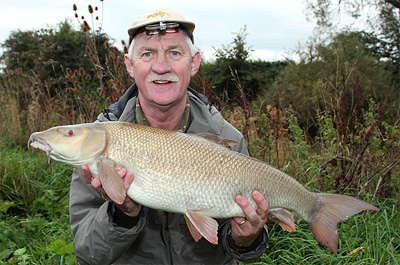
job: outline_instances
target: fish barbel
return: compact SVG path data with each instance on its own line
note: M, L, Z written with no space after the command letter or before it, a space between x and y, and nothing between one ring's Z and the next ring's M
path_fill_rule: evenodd
M364 210L379 210L377 207L358 199L349 196L310 192L292 177L261 161L230 150L214 141L217 137L193 135L133 124L117 122L106 122L53 127L45 131L33 133L27 144L45 151L48 157L78 168L87 164L93 175L99 175L103 186L108 196L117 204L122 204L126 195L138 203L150 208L183 214L193 237L197 242L202 236L214 245L218 243L217 231L219 226L214 218L227 218L245 215L235 201L237 195L242 194L256 210L257 205L253 200L251 194L254 189L260 191L270 205L270 218L276 220L285 230L294 231L294 223L286 209L294 210L307 222L317 241L337 253L338 238L337 231L337 224ZM115 168L124 167L134 175L134 179L126 194L123 183ZM220 140L223 144L232 145L231 141Z

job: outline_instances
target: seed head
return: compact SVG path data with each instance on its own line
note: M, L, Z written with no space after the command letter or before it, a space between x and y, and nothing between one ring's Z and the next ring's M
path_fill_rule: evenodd
M109 49L111 47L108 41L107 42L106 40L104 44L106 49Z
M111 53L110 51L109 58L111 61L115 60L115 55L112 51Z
M84 31L86 31L91 29L89 25L85 20L84 22ZM86 27L86 30L85 29Z
M80 75L84 75L85 72L83 68L81 66L79 69L79 73Z

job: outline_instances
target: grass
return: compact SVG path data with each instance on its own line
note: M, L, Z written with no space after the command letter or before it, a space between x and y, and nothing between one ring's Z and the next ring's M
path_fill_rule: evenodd
M276 225L270 226L270 241L268 250L260 259L256 264L399 264L400 260L399 235L400 229L397 224L400 220L400 214L397 208L388 201L383 201L380 212L368 212L362 213L351 218L347 221L340 223L338 227L339 241L338 255L333 254L330 250L320 245L314 238L307 224L299 220L296 231L289 233L283 231Z
M27 151L20 148L1 148L0 157L0 178L1 182L0 193L0 264L76 264L72 246L72 234L69 226L68 203L71 169L60 164L54 164L50 168L47 164L47 158L31 151Z

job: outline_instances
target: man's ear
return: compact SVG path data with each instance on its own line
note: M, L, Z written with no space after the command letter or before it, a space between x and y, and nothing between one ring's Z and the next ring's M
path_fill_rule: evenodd
M191 76L194 76L198 71L200 67L201 60L201 56L200 52L197 51L193 58L192 59Z
M133 78L134 78L133 66L132 62L129 57L128 54L125 54L124 59L127 71L129 75Z

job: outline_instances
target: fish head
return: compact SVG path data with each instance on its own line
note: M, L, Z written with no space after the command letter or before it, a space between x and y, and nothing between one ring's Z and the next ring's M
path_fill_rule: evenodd
M44 131L32 133L28 142L28 146L39 149L46 152L50 163L50 158L55 160L72 166L78 168L85 164L89 164L102 154L106 146L106 131L100 126L94 124L85 124L61 126L54 127Z

